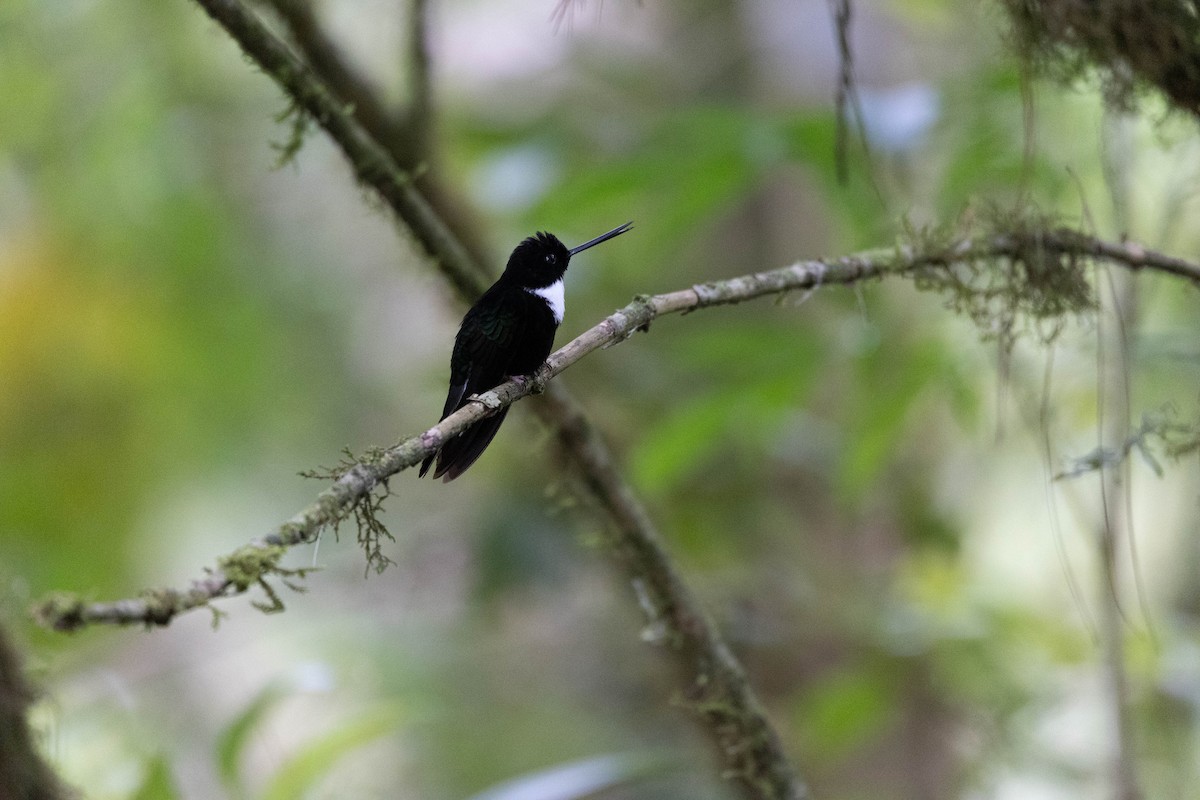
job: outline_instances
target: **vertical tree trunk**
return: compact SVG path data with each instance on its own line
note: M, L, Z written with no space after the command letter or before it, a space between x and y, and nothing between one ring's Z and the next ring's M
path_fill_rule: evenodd
M27 712L35 697L23 674L20 659L4 629L0 626L0 798L7 800L64 800L72 795L64 789L55 774L38 753L27 720Z

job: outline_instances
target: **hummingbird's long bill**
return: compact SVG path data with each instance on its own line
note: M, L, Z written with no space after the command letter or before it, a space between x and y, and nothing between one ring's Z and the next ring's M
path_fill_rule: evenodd
M633 227L633 222L630 221L591 240L585 243L570 249L569 253L573 256L589 248L604 242L629 230Z
M571 250L551 233L540 232L523 240L510 254L505 270L464 316L454 343L450 364L450 380L442 420L471 401L472 397L513 376L533 375L548 357L565 310L564 275L574 254L620 235L633 227L631 221ZM458 434L445 441L437 451L426 455L418 475L423 477L436 464L433 476L451 482L471 466L490 445L507 412L507 406L494 415L477 421Z

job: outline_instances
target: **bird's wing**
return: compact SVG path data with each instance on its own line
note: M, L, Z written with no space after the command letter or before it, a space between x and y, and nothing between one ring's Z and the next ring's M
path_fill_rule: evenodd
M523 289L520 294L512 297L510 302L479 302L466 314L455 342L450 385L442 415L442 420L466 404L471 396L493 388L507 378L514 347L522 334L524 315L511 308L525 299ZM468 468L482 453L490 443L507 413L507 408L478 422L447 442L437 455L437 467L433 476L452 480ZM423 461L419 476L423 477L435 460L433 454Z
M450 386L443 412L443 418L464 405L470 396L493 388L507 378L515 344L520 339L524 323L524 314L514 312L513 303L480 303L471 309L465 317L455 342Z

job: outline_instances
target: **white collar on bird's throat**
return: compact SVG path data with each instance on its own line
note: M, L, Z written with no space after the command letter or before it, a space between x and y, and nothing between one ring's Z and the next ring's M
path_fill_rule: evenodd
M525 289L530 293L542 298L548 305L554 317L556 324L561 324L565 311L565 293L563 280L561 278L549 286L535 289Z

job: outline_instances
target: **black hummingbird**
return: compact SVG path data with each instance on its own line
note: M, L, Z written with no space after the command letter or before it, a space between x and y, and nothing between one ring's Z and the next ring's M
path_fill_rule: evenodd
M565 309L563 277L572 256L632 229L631 221L570 250L552 234L541 232L522 241L510 255L505 271L465 315L455 341L450 364L450 384L442 420L468 403L471 396L491 389L511 377L531 375L548 357ZM437 457L434 477L451 481L470 467L489 445L508 412L508 407L468 427L424 460L418 476L424 477Z

